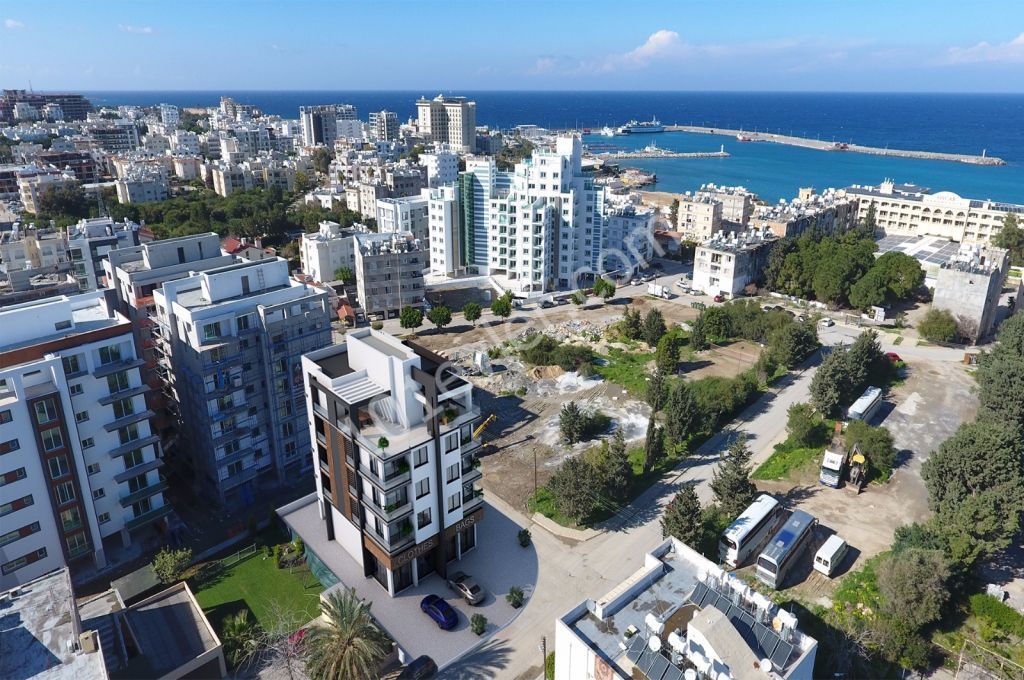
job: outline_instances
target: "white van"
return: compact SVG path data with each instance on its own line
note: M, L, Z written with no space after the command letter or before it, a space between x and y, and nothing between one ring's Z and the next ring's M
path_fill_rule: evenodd
M828 538L815 555L813 563L813 568L826 576L831 577L848 552L849 547L845 540L844 540L837 535L833 535Z

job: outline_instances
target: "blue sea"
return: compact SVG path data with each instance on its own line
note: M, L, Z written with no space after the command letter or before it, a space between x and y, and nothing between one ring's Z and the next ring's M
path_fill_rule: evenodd
M528 123L550 128L597 128L655 116L665 123L766 131L873 146L970 154L983 153L1005 159L1009 165L996 167L818 151L766 143L740 143L734 137L671 133L612 139L596 137L587 141L611 142L624 148L641 147L653 141L665 149L692 151L717 151L723 144L730 158L631 160L627 164L657 172L659 191L692 191L707 182L745 186L770 201L794 197L800 186L826 187L876 183L887 178L978 198L1024 203L1024 95L996 94L922 94L832 93L461 91L444 93L468 96L477 102L477 124L502 129ZM90 92L85 94L97 105L172 103L181 106L216 106L222 95L284 117L297 118L299 106L329 103L353 103L364 120L370 111L385 109L396 111L402 121L415 115L415 100L421 96L433 97L437 90L414 91L200 91Z

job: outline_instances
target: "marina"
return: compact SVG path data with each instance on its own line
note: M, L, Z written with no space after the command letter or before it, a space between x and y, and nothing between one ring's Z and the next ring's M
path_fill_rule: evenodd
M653 143L639 150L622 150L593 153L593 157L603 160L648 159L709 158L727 158L730 154L724 150L724 145L716 152L688 152L674 151L661 148Z

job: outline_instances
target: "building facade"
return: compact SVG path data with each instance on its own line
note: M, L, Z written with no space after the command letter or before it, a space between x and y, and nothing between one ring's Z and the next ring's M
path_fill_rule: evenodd
M933 308L945 310L951 313L957 321L958 331L962 336L975 342L988 338L994 330L1003 286L1008 274L1010 262L1008 251L997 248L965 245L956 258L940 267L937 274L932 303Z
M445 143L461 153L471 153L475 150L476 132L476 103L462 97L449 97L439 95L433 99L422 98L416 101L418 133L427 141L437 143Z
M300 244L300 258L302 273L312 277L314 281L327 282L336 280L335 272L342 267L347 267L355 273L355 235L367 231L360 225L355 225L350 229L344 229L337 222L321 221L317 233L303 233Z
M453 277L465 272L464 246L461 234L459 197L460 193L455 185L447 185L434 189L424 190L423 195L428 199L429 233L428 240L430 273L436 276Z
M604 217L603 242L601 259L603 272L618 278L627 278L633 275L653 257L654 236L653 232L654 218L654 211L632 205L624 205L608 209Z
M309 436L315 447L313 458L320 515L325 533L392 596L434 573L446 576L450 563L477 546L476 527L483 515L482 493L475 484L481 477L476 457L480 442L472 435L480 413L473 403L473 386L446 369L442 358L422 348L377 331L362 329L347 333L345 343L305 355L302 360L311 417Z
M355 235L355 273L359 303L366 315L379 315L385 318L397 317L403 307L423 308L424 302L424 289L423 272L428 266L429 252L421 240L417 239L409 232L369 233Z
M694 196L683 195L678 197L679 205L677 216L676 227L687 239L700 242L710 239L714 233L722 230L723 212L723 204L709 195L699 193Z
M734 297L742 293L748 285L757 285L762 279L771 248L777 238L770 232L753 231L727 234L721 232L707 242L696 247L693 276L693 286L709 295L723 295L727 297Z
M378 112L371 112L369 115L369 124L371 132L377 140L381 140L394 141L398 140L400 133L400 125L397 113L391 111L383 110Z
M381 198L376 201L376 216L378 231L382 233L409 232L416 238L426 243L429 237L429 201L426 194L401 198Z

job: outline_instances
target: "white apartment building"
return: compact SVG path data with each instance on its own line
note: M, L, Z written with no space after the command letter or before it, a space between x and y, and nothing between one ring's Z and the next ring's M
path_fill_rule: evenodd
M455 183L458 179L459 167L459 155L447 150L447 145L442 145L436 152L420 154L420 162L427 170L427 188L434 189L446 185Z
M191 480L198 493L229 506L252 504L260 493L289 482L309 468L309 442L305 436L306 416L299 356L331 343L328 291L290 278L286 259L276 258L231 264L170 281L153 291L157 324L158 370L165 381L164 391L178 417L179 444L174 459L184 477Z
M33 213L39 213L39 199L46 191L57 188L76 186L78 182L74 174L68 170L63 171L50 167L25 169L18 172L18 187L20 200L26 212Z
M653 256L654 235L653 230L655 214L652 209L627 204L608 208L604 217L603 242L601 259L602 271L613 275L617 278L626 278L631 276L648 263Z
M678 196L679 204L677 219L675 227L685 238L699 242L707 241L715 233L722 230L723 212L723 204L709 195L699 193L693 196L685 195Z
M195 155L201 154L201 141L199 135L194 132L183 130L174 130L170 136L170 148L175 153L181 153Z
M410 232L416 238L426 243L429 237L429 201L425 194L399 198L381 198L376 200L376 218L379 233Z
M425 140L436 143L446 143L452 148L462 153L470 153L474 151L476 138L476 103L468 100L464 97L449 97L439 95L431 100L424 98L417 100L417 121L419 133Z
M477 525L483 517L482 493L475 484L481 477L476 457L480 443L472 434L481 412L473 403L473 386L443 367L444 359L416 345L368 328L348 332L344 343L304 355L302 359L310 417L309 437L314 449L312 456L317 490L296 512L283 513L283 518L317 554L334 562L336 549L362 567L365 578L373 578L392 596L436 573L443 578L463 555L477 546Z
M760 283L772 247L777 237L772 232L752 230L748 232L730 233L720 232L707 242L698 246L695 252L693 286L709 295L723 295L730 298L741 294L747 285Z
M335 273L340 267L348 267L355 273L355 234L368 233L364 226L356 224L352 229L343 229L340 224L330 221L321 221L317 233L303 233L300 244L300 257L302 273L311 276L315 282L328 282L336 280Z
M68 228L68 249L74 275L79 284L80 290L84 292L102 289L106 287L104 263L109 252L118 248L138 245L140 225L125 218L124 223L117 223L108 217L83 219Z
M424 189L422 193L428 200L429 234L427 241L429 252L429 265L430 273L435 276L457 276L464 268L465 259L462 255L466 245L462 241L462 233L460 229L460 219L459 190L453 184L431 189Z
M399 139L400 133L400 125L397 113L391 111L384 110L377 112L371 112L369 115L369 125L372 136L378 140L394 141Z
M357 121L357 112L354 106L346 104L331 105L305 106L300 107L300 121L303 145L308 147L322 145L332 148L338 136L338 121Z
M948 191L933 193L927 188L906 184L896 184L889 179L876 186L854 185L845 189L845 194L860 201L860 216L866 215L870 205L874 206L877 229L884 235L936 236L963 243L989 244L1002 227L1007 214L1016 214L1020 222L1024 217L1024 205L965 198Z
M0 325L5 329L0 347L0 479L0 544L3 548L0 588L10 588L68 563L74 569L89 557L92 566L105 567L110 551L131 544L132 532L149 526L172 511L162 495L167 487L160 474L159 439L150 429L151 412L144 398L149 389L140 374L143 361L137 357L130 321L109 307L102 291L69 297L61 296L8 307L0 311Z
M118 199L121 204L161 201L169 199L170 187L166 172L161 168L150 166L143 166L133 169L115 182Z
M178 125L180 118L178 107L170 104L160 104L159 107L160 122L166 125L174 127Z
M355 235L355 271L359 303L365 315L380 315L384 318L397 317L403 307L408 306L422 308L424 301L424 288L423 271L428 267L428 253L422 241L408 232L368 233Z
M218 164L213 167L211 174L213 179L214 191L219 195L225 197L236 191L249 190L257 186L253 172L246 167L239 165Z
M464 263L471 273L485 274L489 272L491 244L489 238L491 231L492 209L492 201L506 197L511 186L512 173L498 171L494 157L469 157L466 163L466 171L460 175L459 181L461 221L464 234L463 241L466 245L464 256ZM497 208L495 202L494 218L497 222Z

